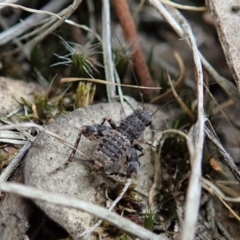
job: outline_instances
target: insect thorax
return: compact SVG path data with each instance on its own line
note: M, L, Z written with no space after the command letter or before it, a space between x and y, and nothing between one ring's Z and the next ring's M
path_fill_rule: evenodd
M142 133L143 133L147 126L149 126L152 122L152 113L151 113L144 109L136 109L133 113L121 121L120 126L116 129L123 134L128 137L128 139L132 142L136 139L138 139Z

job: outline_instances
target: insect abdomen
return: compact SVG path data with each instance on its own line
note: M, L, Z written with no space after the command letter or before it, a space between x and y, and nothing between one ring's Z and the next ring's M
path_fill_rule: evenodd
M92 158L94 161L94 169L97 170L103 167L104 168L106 169L116 163L125 155L127 150L129 149L131 145L131 141L124 135L120 132L116 130L111 130L101 141L100 143L96 148L93 153Z

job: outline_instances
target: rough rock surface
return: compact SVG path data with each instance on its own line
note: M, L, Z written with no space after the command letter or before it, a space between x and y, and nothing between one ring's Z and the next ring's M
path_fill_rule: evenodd
M24 97L27 101L32 101L34 93L43 90L43 89L39 84L35 83L30 83L22 81L10 79L11 78L0 77L0 114L6 113L14 110L19 107L19 105L18 101L22 102L21 101L21 97Z
M73 197L90 202L98 204L105 202L105 196L99 180L101 174L94 179L89 177L89 166L77 160L72 162L64 169L60 170L54 174L50 173L64 163L68 158L72 150L52 137L41 132L37 138L25 158L25 165L24 169L25 183L50 192L59 193L64 195ZM49 130L59 135L67 141L74 144L78 133L78 128L85 124L92 125L95 123L101 123L103 116L111 116L118 125L120 119L121 105L117 103L106 103L93 105L77 110L71 113L64 115L48 126ZM79 239L79 234L84 230L91 226L95 223L93 216L76 210L63 207L42 202L35 202L47 215L58 223L67 230L74 239ZM149 150L141 159L141 166L136 180L138 188L147 193L152 183L153 173L153 166L151 162L151 155ZM82 136L78 149L82 150L89 157L96 144ZM155 123L159 128L163 128L166 117L160 110L154 117ZM125 103L124 108L128 116L133 110ZM151 139L152 131L148 130L144 134L147 139ZM145 107L151 111L157 110L155 106L149 105Z

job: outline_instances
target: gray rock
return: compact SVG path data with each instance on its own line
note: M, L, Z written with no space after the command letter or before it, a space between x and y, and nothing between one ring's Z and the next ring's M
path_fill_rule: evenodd
M74 160L65 168L60 170L54 174L50 173L63 164L68 158L72 150L52 137L42 133L39 134L25 158L24 174L25 178L25 184L34 186L40 189L73 197L86 201L98 204L105 203L105 197L101 183L102 179L101 174L97 174L95 179L89 176L90 167L78 160ZM117 103L103 103L86 107L65 115L61 117L48 126L49 130L59 135L67 141L74 144L77 136L79 127L83 125L92 125L95 123L101 123L103 116L111 116L116 123L120 122L121 105ZM47 215L58 223L69 232L74 239L79 239L78 235L83 231L95 223L94 217L86 213L60 206L49 204L44 202L36 201L36 203ZM148 193L152 183L153 175L153 166L151 162L151 155L148 148L146 155L141 158L141 166L136 180L137 186L142 191ZM83 136L78 148L88 156L90 156L96 144L87 139ZM166 117L162 112L158 112L154 117L156 126L162 128ZM133 110L125 103L124 108L128 116ZM152 137L152 132L148 129L145 134L150 141ZM152 111L156 110L156 107L146 105L146 108Z

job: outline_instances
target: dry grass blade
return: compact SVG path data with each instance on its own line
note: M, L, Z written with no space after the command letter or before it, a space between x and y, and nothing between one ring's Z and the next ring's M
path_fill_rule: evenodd
M163 3L167 5L175 7L179 9L191 11L205 11L208 9L205 7L197 7L186 5L179 4L171 1L169 0L159 0Z
M178 52L174 51L174 55L177 61L179 68L179 75L177 79L173 85L174 89L178 90L179 89L183 86L185 79L185 73L186 71L184 63L181 57ZM150 102L151 103L153 103L160 100L166 102L170 100L173 94L171 89L168 89L167 91L160 95L153 98Z
M219 195L217 196L219 197L225 200L225 201L234 202L240 202L240 197L238 197L234 198L225 196L225 194L214 184L209 180L205 178L202 177L201 179L202 185L206 190L215 195Z
M5 0L5 3L12 3L12 4L18 1L19 0ZM4 6L2 7L0 7L0 9L4 8Z
M14 4L8 3L0 3L0 6L6 6L16 8L18 8L29 12L41 14L45 14L53 16L61 20L62 19L61 16L58 15L48 11L41 10L37 10L21 6L21 5Z
M95 37L96 37L96 39L100 42L102 42L102 40L100 36L94 31L88 27L84 25L78 24L71 20L67 19L66 18L65 23L66 23L73 26L80 28L90 33Z
M129 178L123 189L119 195L112 203L108 210L108 211L112 211L117 204L122 198L124 194L125 194L132 182L131 178L130 180ZM87 236L93 232L102 222L102 220L99 220L95 225L90 228L86 230L82 233L81 234L79 237L82 237Z
M230 107L232 104L233 106L233 101L230 99L226 101L221 104L217 104L216 108L213 109L212 113L215 114L216 114L221 111L225 108Z
M102 37L103 55L104 63L105 75L106 81L108 81L114 83L114 70L112 58L111 38L110 12L110 7L109 0L103 0L102 3L103 3L102 14ZM112 102L115 97L115 87L113 86L107 86L107 94L109 102Z
M202 66L199 51L194 37L191 28L185 19L181 22L186 35L188 36L191 48L192 48L195 67L196 78L198 89L198 93L197 98L198 106L197 110L198 114L198 118L197 122L190 130L189 135L191 139L188 143L191 165L191 172L189 180L189 185L187 191L185 217L183 226L182 237L183 240L188 240L194 239L195 231L195 227L197 222L200 203L201 193L201 187L200 180L202 173L202 157L203 153L204 133L205 116L204 113L204 94L203 90L204 88Z
M2 172L0 176L0 182L5 182L10 177L13 172L17 167L19 164L21 160L24 156L30 147L32 143L28 142L21 148L19 152L11 161L8 165Z
M66 83L80 81L87 81L97 83L109 85L119 85L124 87L140 89L145 89L158 90L162 88L158 87L148 87L132 85L125 84L121 84L109 82L106 81L101 79L82 78L62 78L60 81L60 83Z
M230 126L234 129L235 127L236 129L236 125L234 125L234 123L225 112L224 109L226 107L234 103L233 102L231 99L224 103L220 105L219 105L217 101L214 97L212 93L210 92L209 88L208 88L205 86L206 91L210 96L213 101L216 105L216 106L212 111L213 115L217 113L219 111L220 111L222 115L225 119L229 125ZM234 131L233 133L235 138L237 142L240 142L240 137L238 131Z
M240 202L240 197L234 198L226 197L222 191L216 186L208 180L204 178L201 179L201 180L203 188L204 188L211 193L217 196L218 198L223 204L232 214L238 221L240 221L240 217L237 214L226 202L226 201L233 202Z
M104 208L90 203L60 195L61 194L55 194L40 190L30 187L24 186L20 184L10 183L0 183L0 190L5 192L17 194L24 197L36 200L45 201L49 203L56 204L81 210L89 213L95 216L107 221L121 229L126 232L141 239L150 240L166 240L166 238L163 238L155 234L136 224L131 221L120 216L115 213L111 212Z
M60 142L72 149L74 149L74 145L73 145L62 138L58 135L44 128L39 125L32 123L20 123L16 124L12 124L5 126L0 126L0 131L5 130L15 129L20 128L34 128L57 139ZM78 149L77 148L77 152L78 152L82 155L87 159L88 159L88 155L87 157L83 152Z
M33 27L38 23L42 21L42 20L46 18L47 17L41 14L32 14L31 16L10 28L0 33L0 45L2 45L11 41L15 39L19 36ZM66 3L66 0L60 0L56 2L58 3L52 1L46 5L42 8L42 11L56 12L60 10Z
M169 133L176 133L182 136L187 140L188 140L189 136L183 132L179 130L173 129L168 129L163 131L162 131L156 134L153 139L152 141L152 145L154 145L154 142L158 140L158 138L162 136L162 134Z
M231 213L240 223L240 218L234 210L220 197L217 195L217 196L219 199L223 204Z
M0 134L0 143L5 143L18 144L16 145L21 144L25 144L27 142L27 138L22 133L10 131L1 131Z
M205 132L210 140L213 142L218 149L219 153L221 154L223 158L222 159L224 162L228 167L239 182L240 182L240 175L239 170L234 161L226 151L220 142L209 120L206 121Z
M183 109L189 116L192 120L195 120L195 116L194 114L183 101L180 96L179 97L172 83L172 81L169 74L167 74L167 76L169 83L171 87L171 89L175 98Z
M62 16L62 19L57 21L54 23L49 27L42 33L38 36L36 37L25 45L25 47L32 49L33 45L34 46L43 39L49 34L53 32L56 29L63 24L66 19L76 10L82 1L83 0L74 0L72 4L58 14Z

